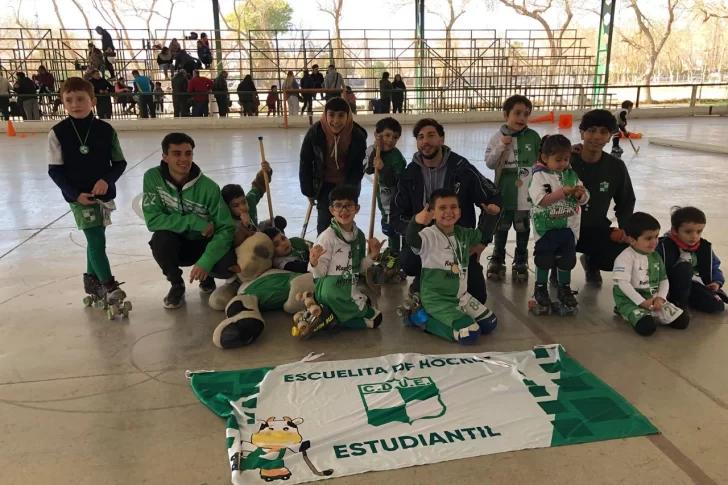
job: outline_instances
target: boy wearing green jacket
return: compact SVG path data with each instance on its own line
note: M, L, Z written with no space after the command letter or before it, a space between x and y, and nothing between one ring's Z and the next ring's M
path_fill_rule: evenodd
M142 208L147 227L153 234L150 244L154 258L172 286L164 299L164 307L169 309L178 308L184 302L185 288L181 267L192 266L189 281L200 280L200 290L204 293L211 293L216 287L214 277L225 279L233 275L229 268L237 263L232 245L235 228L228 206L223 200L219 186L201 173L200 169L193 161L194 140L184 133L169 133L162 142L163 156L159 166L148 170L144 175Z

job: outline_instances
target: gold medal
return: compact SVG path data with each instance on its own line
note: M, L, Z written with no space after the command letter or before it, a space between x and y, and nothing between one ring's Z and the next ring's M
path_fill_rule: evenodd
M460 269L458 264L453 264L451 267L451 272L455 274L458 274L460 270Z
M523 182L520 178L515 181L515 186L520 188L523 184Z

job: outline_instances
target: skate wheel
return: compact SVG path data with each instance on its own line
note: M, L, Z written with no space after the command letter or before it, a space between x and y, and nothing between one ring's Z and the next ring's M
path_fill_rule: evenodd
M303 301L307 298L314 298L314 292L312 291L305 291L307 292L303 292Z
M322 311L321 307L318 305L312 305L309 310L310 310L311 315L315 317L319 317L321 315Z
M132 311L132 304L130 301L126 301L123 305L123 309L126 310L127 313Z
M539 316L541 313L541 309L538 305L534 305L531 309L531 312L534 314L532 315Z
M291 333L293 337L298 337L299 335L299 330L297 326L293 326L295 327L292 327Z
M84 297L83 299L83 303L84 307L88 307L92 305L93 305L93 300L89 297Z
M311 297L307 297L304 302L305 306L308 308L313 307L311 306L317 305L317 303L315 299Z
M296 294L296 301L303 302L304 300L304 293L300 292Z
M106 310L107 308L107 307L106 303L102 300L98 300L96 303L97 308L101 309L102 310Z
M300 311L293 315L293 320L295 324L298 324L301 319L302 319L304 315L304 311Z
M106 312L106 316L108 320L113 320L114 318L114 314L111 308L109 308Z
M399 307L400 308L397 308L396 312L398 316L403 318L407 316L408 312L403 308Z
M413 302L409 300L405 300L402 305L403 308L408 311L413 309L414 305L414 303Z
M297 326L296 330L297 330L299 336L305 339L310 329L310 324L306 321L301 321Z

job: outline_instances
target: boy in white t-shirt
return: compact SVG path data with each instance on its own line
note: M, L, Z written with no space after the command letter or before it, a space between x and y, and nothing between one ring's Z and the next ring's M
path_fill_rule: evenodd
M685 329L689 324L689 316L680 309L666 301L669 290L669 284L664 263L659 254L655 252L659 240L660 224L652 215L636 211L630 218L625 229L628 236L634 240L629 248L625 249L615 260L613 272L614 283L613 294L616 306L615 311L631 324L635 331L642 336L652 335L656 330L657 323L668 324L675 329Z

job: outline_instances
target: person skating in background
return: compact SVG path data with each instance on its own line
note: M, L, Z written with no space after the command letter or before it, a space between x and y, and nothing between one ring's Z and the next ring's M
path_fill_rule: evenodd
M548 288L549 271L555 266L558 274L558 300L567 312L573 311L578 305L570 286L572 269L576 266L576 244L580 233L581 209L589 200L589 194L575 172L569 166L571 151L571 142L562 135L545 135L542 140L540 148L540 161L534 165L531 179L528 188L528 198L532 206L531 213L534 229L534 262L537 268L534 297L538 306L549 312L552 306Z
M229 97L227 84L228 72L223 70L213 83L213 88L214 94L218 108L219 118L227 117L229 110Z
M87 269L83 276L84 289L87 295L93 295L111 305L122 301L126 296L113 275L106 252L106 226L110 224L110 212L115 210L116 184L127 166L116 132L112 126L104 121L96 119L92 111L95 103L94 87L91 83L76 76L66 80L61 86L60 93L64 107L70 115L51 129L48 136L49 149L48 153L49 175L60 189L65 201L69 203L78 229L83 231L87 242Z
M107 80L102 78L99 70L94 69L92 72L92 78L90 81L94 88L94 92L96 99L96 106L98 117L101 119L111 119L112 113L112 105L111 94L114 90L113 86Z
M658 244L660 227L659 222L651 215L641 212L635 212L628 219L625 230L631 241L629 246L616 259L614 263L613 276L614 280L613 295L615 303L615 312L623 317L640 336L650 336L655 332L658 323L668 325L673 328L682 330L687 328L690 322L689 313L683 311L666 301L669 291L669 282L666 272L665 264L660 256L655 250Z
M615 117L608 110L593 110L584 114L579 126L583 146L578 153L572 153L570 160L571 167L577 174L590 194L590 201L584 208L582 215L580 234L576 250L582 254L580 261L585 270L587 283L601 287L602 281L600 271L611 271L616 258L627 246L629 239L623 230L629 217L633 212L636 200L628 170L623 161L603 151L616 127ZM620 230L611 227L611 222L607 216L612 202L614 200L614 211ZM552 271L551 279L555 282L557 275Z
M391 206L394 202L400 175L405 169L407 163L401 152L395 147L402 133L402 128L399 122L391 116L378 121L375 127L375 142L367 150L365 173L372 175L376 168L378 172L378 189L377 200L381 215L381 222L382 230L388 238L388 249L392 252L394 257L398 257L401 250L401 237L391 226ZM376 158L376 148L378 144L380 148L381 158Z
M320 234L329 227L332 215L329 209L329 193L338 185L347 184L360 190L364 171L363 161L365 157L367 132L354 121L348 104L343 98L336 97L327 101L321 119L310 127L302 143L300 155L299 177L301 192L313 203L317 204L317 234Z
M213 87L213 81L201 75L199 70L195 69L193 72L193 79L189 81L187 89L189 93L194 93L192 97L193 106L192 113L192 117L205 117L209 116L209 94Z
M403 107L406 90L406 86L399 74L396 74L392 83L392 87L394 90L391 96L393 111L393 113L403 113Z
M528 188L533 166L539 159L538 149L541 143L541 137L533 130L528 127L528 119L532 110L532 103L526 96L515 95L508 98L503 104L503 115L506 122L491 138L485 151L485 162L487 167L496 171L496 183L503 196L504 209L497 224L494 236L494 247L487 270L488 278L499 280L505 276L505 262L507 237L512 226L516 232L516 246L511 271L514 278L525 281L528 277L528 242L530 234L530 213L531 205L528 201Z
M139 103L141 118L156 118L156 113L153 93L154 87L152 81L147 76L141 75L138 70L133 70L132 75L134 78L134 92L138 94Z
M617 122L617 128L613 133L611 154L619 159L623 153L623 150L620 146L620 134L622 133L628 138L630 135L626 128L628 123L627 116L632 112L633 104L630 100L626 100L621 103L621 108L617 110L613 113Z
M393 90L393 85L389 79L389 72L382 72L382 77L379 83L380 94L380 98L379 113L390 113L391 102L391 98Z
M711 243L702 237L707 220L704 212L695 207L674 207L671 216L671 229L659 241L656 251L663 259L671 289L666 298L689 315L691 308L708 313L716 313L724 311L728 297L722 288L726 281L720 266L721 262L713 250Z

